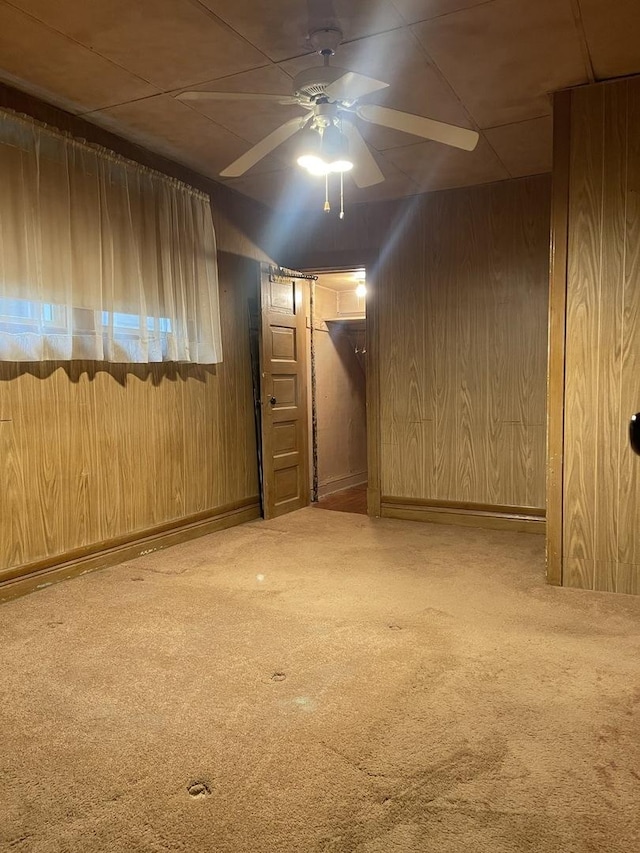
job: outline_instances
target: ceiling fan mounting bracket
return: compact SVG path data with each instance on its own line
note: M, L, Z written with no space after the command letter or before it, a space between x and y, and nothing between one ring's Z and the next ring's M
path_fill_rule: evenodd
M343 38L341 30L337 28L324 28L313 31L309 35L309 40L315 51L322 56L329 57L334 55Z

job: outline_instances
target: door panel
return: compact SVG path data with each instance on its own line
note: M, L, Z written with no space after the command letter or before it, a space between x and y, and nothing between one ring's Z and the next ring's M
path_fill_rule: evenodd
M263 466L264 512L265 518L273 518L309 504L307 445L307 405L305 347L306 325L303 294L304 282L274 274L267 265L263 265L261 277L261 389Z

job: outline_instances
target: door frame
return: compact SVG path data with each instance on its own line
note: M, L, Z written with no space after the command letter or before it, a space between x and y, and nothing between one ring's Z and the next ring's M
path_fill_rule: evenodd
M308 276L364 268L367 274L366 283L367 290L365 307L367 343L366 374L365 378L367 453L367 515L378 518L381 514L381 488L380 471L381 441L380 418L380 355L379 340L380 280L379 257L377 252L367 251L349 251L317 255L318 263L312 265L306 257L303 269Z

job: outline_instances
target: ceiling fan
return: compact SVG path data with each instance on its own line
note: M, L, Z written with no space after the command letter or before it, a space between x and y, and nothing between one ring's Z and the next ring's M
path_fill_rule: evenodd
M198 91L186 91L175 96L182 101L244 100L269 101L285 105L298 105L306 111L306 115L290 119L260 141L221 172L221 177L239 177L288 139L298 133L298 163L312 174L325 175L331 172L351 172L356 185L361 188L371 186L384 180L384 176L355 122L356 117L371 124L379 125L469 151L476 147L479 136L477 132L424 117L373 104L358 104L359 99L388 87L388 83L328 65L342 39L342 32L336 27L328 27L311 32L309 39L314 48L324 59L324 64L303 71L293 80L293 93L290 97L271 94Z

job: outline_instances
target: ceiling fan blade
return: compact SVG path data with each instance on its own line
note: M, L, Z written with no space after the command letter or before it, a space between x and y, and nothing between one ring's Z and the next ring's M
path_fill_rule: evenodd
M264 138L221 172L220 177L238 177L242 175L249 169L285 141L296 133L308 120L306 116L291 119Z
M185 101L208 100L219 100L240 101L244 100L261 101L268 101L281 104L297 104L299 99L287 96L261 93L246 93L224 92L198 91L187 91L176 95L177 99Z
M343 130L349 142L349 151L354 164L351 174L357 186L363 188L377 184L386 179L377 164L370 149L358 129L351 122L343 121Z
M325 93L330 99L335 100L355 101L361 97L388 87L390 84L350 71L343 75L327 87Z
M469 151L475 150L480 135L475 131L467 129L419 116L376 105L362 105L357 110L357 115L364 120L373 123Z

